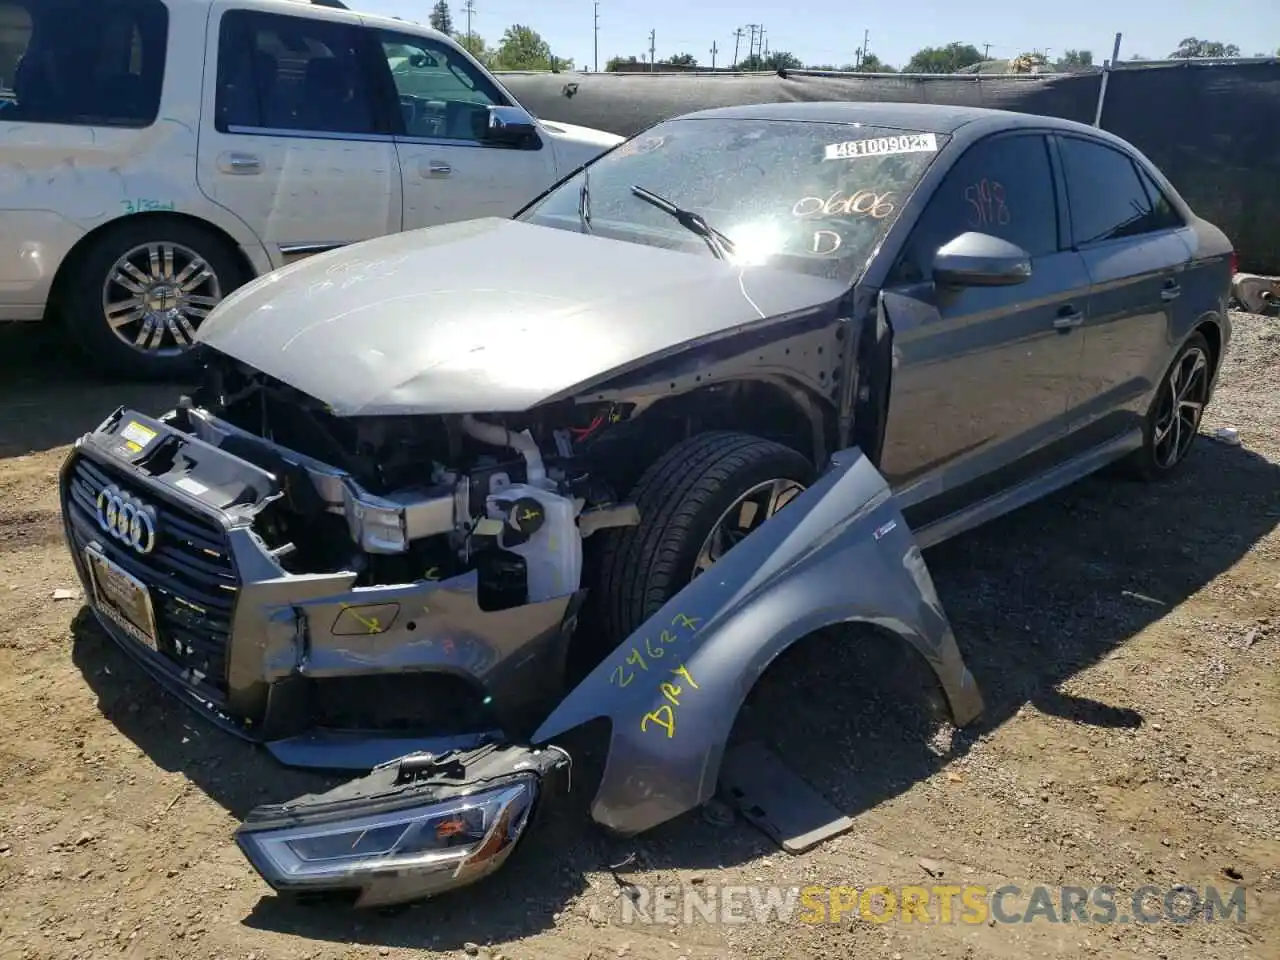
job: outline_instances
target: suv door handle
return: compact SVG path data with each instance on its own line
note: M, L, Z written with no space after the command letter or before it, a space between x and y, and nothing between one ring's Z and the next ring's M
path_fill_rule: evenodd
M1073 329L1082 325L1084 321L1084 314L1070 305L1061 307L1053 323L1054 329L1065 331Z
M223 172L233 174L256 174L262 171L262 162L260 158L254 155L239 153L225 153L218 158L218 167Z
M1160 294L1162 300L1168 302L1176 299L1181 293L1181 288L1177 280L1173 279L1166 280Z
M442 177L447 177L451 175L452 169L450 165L446 162L438 160L430 160L419 165L420 175L433 178Z

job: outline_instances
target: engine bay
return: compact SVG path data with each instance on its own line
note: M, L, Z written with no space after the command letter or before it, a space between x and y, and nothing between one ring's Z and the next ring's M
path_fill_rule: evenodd
M254 516L253 528L282 568L293 574L354 570L362 586L449 579L474 570L478 572L478 601L483 609L503 609L574 593L581 587L583 539L597 530L639 522L634 506L620 503L613 486L593 473L593 445L608 429L623 423L629 411L615 404L556 404L517 415L334 416L321 402L250 367L225 360L209 365L206 382L190 397L183 397L168 421L279 477L284 492Z

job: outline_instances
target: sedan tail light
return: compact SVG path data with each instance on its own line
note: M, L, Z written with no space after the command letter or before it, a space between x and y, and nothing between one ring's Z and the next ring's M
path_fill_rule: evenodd
M1237 251L1233 250L1230 255L1230 269L1233 276L1239 272L1239 255Z

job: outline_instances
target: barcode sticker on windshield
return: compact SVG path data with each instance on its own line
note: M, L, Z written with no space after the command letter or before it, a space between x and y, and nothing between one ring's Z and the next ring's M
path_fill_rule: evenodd
M932 133L924 133L850 141L826 145L823 159L829 160L865 158L917 152L937 152L936 136Z

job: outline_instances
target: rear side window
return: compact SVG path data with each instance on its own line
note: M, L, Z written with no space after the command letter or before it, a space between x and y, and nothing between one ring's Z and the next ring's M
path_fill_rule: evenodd
M1157 188L1156 201L1148 191L1156 184L1145 184L1137 166L1129 156L1104 144L1072 137L1062 137L1059 142L1072 219L1074 245L1083 246L1104 241L1137 236L1178 225L1179 217Z
M217 129L225 133L241 129L351 134L376 133L376 123L360 49L360 34L356 28L335 22L244 11L229 11L224 15L220 29L216 121Z
M1155 181L1143 168L1141 164L1135 164L1140 179L1153 206L1153 230L1177 228L1184 225L1182 218L1164 192Z
M167 48L168 10L160 0L0 0L0 120L91 126L145 127L154 123L159 111Z
M918 282L929 277L937 250L965 232L978 232L1000 237L1025 249L1033 258L1058 252L1057 201L1046 137L1030 133L994 137L974 145L955 163L929 201L908 242L907 250L894 273L894 282Z

